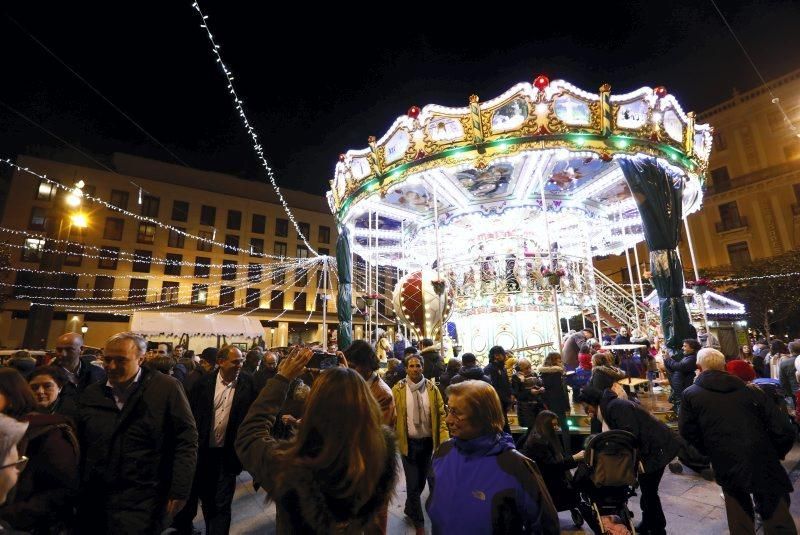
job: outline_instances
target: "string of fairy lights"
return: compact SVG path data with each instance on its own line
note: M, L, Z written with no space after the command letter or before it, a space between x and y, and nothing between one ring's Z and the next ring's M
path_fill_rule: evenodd
M263 148L259 141L257 133L248 118L243 107L244 103L237 92L233 83L234 77L232 72L222 59L220 48L213 36L208 25L208 15L204 14L197 1L192 4L201 20L200 27L205 30L212 52L216 57L216 61L227 80L227 89L231 96L235 108L242 122L245 129L252 139L253 147L258 158L265 170L270 183L286 213L296 230L299 237L313 254L318 256L317 252L311 245L301 230L294 216L282 194L276 182L273 170L264 156Z

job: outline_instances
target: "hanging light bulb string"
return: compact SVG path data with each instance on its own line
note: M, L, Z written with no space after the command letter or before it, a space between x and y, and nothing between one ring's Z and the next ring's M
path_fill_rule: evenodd
M234 250L240 253L250 254L251 250L238 247L232 247L220 242L200 236L194 235L183 230L150 217L144 216L130 212L115 205L96 197L89 195L84 192L81 197L106 208L137 220L154 224L160 228L165 229L188 238L192 239L228 250ZM29 169L30 168L20 166L8 158L2 158L0 161L17 170L17 171L27 173L38 178L67 192L71 192L74 188L61 183ZM279 259L284 257L273 255L264 254L264 258L274 258ZM309 245L309 249L318 256L316 252ZM294 226L298 227L296 221ZM301 235L298 229L298 235Z
M208 26L208 16L204 14L196 0L192 5L201 20L201 26L205 31L213 53L216 57L216 61L227 79L227 88L233 101L234 106L238 113L245 129L252 139L255 152L266 172L273 189L282 205L288 217L297 231L298 235L312 254L319 256L318 252L311 246L306 237L301 231L297 222L282 194L276 182L274 173L264 155L263 149L258 139L258 135L248 119L243 106L243 102L237 93L233 84L234 78L232 72L223 61L220 51L220 46L216 42Z

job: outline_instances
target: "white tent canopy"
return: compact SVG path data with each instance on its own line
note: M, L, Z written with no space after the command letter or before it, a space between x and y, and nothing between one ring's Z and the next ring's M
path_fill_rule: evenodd
M155 312L134 312L131 321L131 332L148 335L164 333L173 333L179 336L184 333L193 334L198 333L210 335L218 335L252 337L263 336L265 331L258 319L246 316Z

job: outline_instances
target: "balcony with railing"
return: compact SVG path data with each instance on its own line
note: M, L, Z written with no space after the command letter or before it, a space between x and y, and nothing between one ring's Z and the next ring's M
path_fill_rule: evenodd
M740 217L727 220L720 221L715 223L717 233L729 232L737 230L745 230L749 227L747 217L741 216Z

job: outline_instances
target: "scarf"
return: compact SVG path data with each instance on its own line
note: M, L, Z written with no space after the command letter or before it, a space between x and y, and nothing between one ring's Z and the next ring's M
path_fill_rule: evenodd
M427 393L425 389L427 382L423 376L419 382L415 384L412 380L408 379L407 384L414 398L415 404L415 411L413 417L414 426L418 427L425 421L423 399L422 395Z

